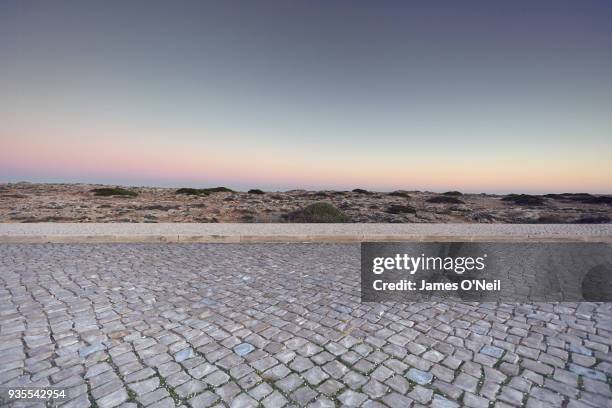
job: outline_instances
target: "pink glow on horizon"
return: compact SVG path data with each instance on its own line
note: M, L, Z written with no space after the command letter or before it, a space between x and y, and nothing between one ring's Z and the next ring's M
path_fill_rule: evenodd
M126 137L119 143L109 143L103 138L78 139L64 137L53 143L43 143L25 135L19 137L1 138L0 171L33 175L40 178L50 176L59 178L88 179L158 180L162 183L171 181L207 185L216 181L240 185L265 186L280 185L295 188L335 188L348 189L358 187L382 190L407 189L436 190L459 189L472 192L585 191L604 193L610 192L609 182L612 178L605 163L597 162L579 163L580 167L570 166L558 168L545 162L537 166L527 163L517 167L510 167L511 159L502 156L475 166L453 161L445 157L434 160L418 159L412 163L370 159L366 167L356 158L342 156L335 159L281 154L277 152L269 152L264 156L248 151L216 146L205 149L184 150L179 146L156 142L148 143L136 142ZM597 176L584 178L585 173Z

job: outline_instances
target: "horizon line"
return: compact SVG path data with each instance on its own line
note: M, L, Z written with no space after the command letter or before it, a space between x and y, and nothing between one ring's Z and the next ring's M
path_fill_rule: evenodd
M236 187L231 184L218 183L200 184L196 186L193 182L181 184L168 183L164 185L163 183L157 184L120 182L116 183L110 182L66 181L30 181L26 180L10 181L4 181L0 180L0 185L7 184L32 184L55 185L90 185L111 186L137 188L156 188L163 189L186 188L201 188L226 187L237 193L246 192L251 189L260 189L265 192L276 193L293 191L297 190L310 191L320 191L351 192L356 189L361 189L373 193L388 193L396 191L411 192L443 194L447 192L458 191L463 194L482 195L498 195L521 194L543 195L548 194L583 194L606 195L612 195L612 192L602 192L572 191L573 189L561 191L541 191L537 192L529 189L518 189L510 191L502 192L461 190L461 189L454 188L435 190L413 188L377 189L374 187L356 187L350 188L342 187L334 188L321 186L317 188L309 187L300 187L277 189L261 187L242 188Z

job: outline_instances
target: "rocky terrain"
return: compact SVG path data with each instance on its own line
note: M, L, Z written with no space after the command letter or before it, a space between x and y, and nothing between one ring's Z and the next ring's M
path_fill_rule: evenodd
M437 193L415 191L373 192L357 189L350 191L315 191L295 190L283 192L263 192L259 190L236 192L223 188L191 189L104 186L87 184L39 184L23 182L0 184L0 222L18 223L23 222L206 222L316 222L449 223L610 223L612 219L612 196L583 194L550 194L542 196L514 195L462 194L458 192Z

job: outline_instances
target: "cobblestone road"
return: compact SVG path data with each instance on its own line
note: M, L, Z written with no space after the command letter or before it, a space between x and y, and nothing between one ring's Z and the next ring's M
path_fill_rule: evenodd
M467 303L359 304L359 246L334 244L205 244L181 245L165 244L49 245L0 245L0 383L2 387L51 386L69 390L64 407L135 407L280 406L449 407L612 407L612 303L471 304Z

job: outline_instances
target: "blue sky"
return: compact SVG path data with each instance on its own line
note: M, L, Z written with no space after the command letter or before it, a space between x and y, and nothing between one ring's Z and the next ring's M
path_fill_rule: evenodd
M612 5L606 1L476 2L363 2L359 1L165 2L50 2L4 1L0 7L0 175L0 181L91 181L133 184L194 185L228 184L234 187L292 188L461 189L468 191L576 191L611 192L612 169Z

